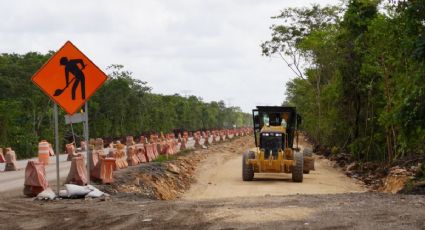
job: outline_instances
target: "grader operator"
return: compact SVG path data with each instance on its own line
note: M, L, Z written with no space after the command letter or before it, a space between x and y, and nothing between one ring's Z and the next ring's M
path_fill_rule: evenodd
M297 128L301 123L301 116L296 113L296 107L266 106L258 106L253 111L254 134L256 147L247 151L243 156L242 167L242 179L245 181L250 181L254 179L254 173L292 173L292 180L295 182L303 182L303 173L309 173L309 171L314 169L314 159L309 156L303 156L306 154L300 152L298 146L298 135L296 135ZM294 139L296 139L296 147L294 147Z

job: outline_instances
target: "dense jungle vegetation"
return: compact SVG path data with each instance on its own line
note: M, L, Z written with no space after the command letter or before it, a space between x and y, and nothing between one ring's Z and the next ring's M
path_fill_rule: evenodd
M424 154L425 146L425 0L388 1L366 0L348 0L337 6L322 6L315 5L305 8L287 8L274 18L276 22L271 28L271 39L261 44L263 54L267 56L278 55L293 70L294 76L287 84L285 104L296 105L304 118L303 129L318 144L349 152L358 160L376 160L390 163L404 157L416 157Z

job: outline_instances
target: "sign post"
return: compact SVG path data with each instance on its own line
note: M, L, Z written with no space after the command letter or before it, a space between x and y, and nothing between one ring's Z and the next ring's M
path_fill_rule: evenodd
M60 184L59 165L59 150L58 123L58 114L57 105L61 106L68 115L72 115L85 104L84 124L85 124L84 130L87 149L87 173L88 181L90 181L90 166L91 156L89 142L88 109L87 102L92 95L98 90L107 79L106 74L99 68L76 47L69 40L32 76L32 81L47 95L55 102L54 108L55 130L55 149L57 154L56 159L57 187L57 192L59 193Z
M87 165L87 170L88 184L90 181L90 175L91 167L90 169L91 164L91 160L92 160L90 147L89 142L89 131L88 114L88 104L86 101L85 106L85 123L84 121L85 127L85 135L86 147Z
M57 188L57 194L59 194L60 188L60 179L59 162L60 158L59 153L59 145L58 126L58 109L57 104L54 104L54 118L55 124L54 128L55 136L55 143L56 161L56 174L57 178L56 182Z

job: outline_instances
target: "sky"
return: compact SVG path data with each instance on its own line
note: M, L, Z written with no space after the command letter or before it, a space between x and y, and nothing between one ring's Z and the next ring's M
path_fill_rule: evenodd
M18 0L14 1L0 0L0 53L17 53L22 54L32 51L43 53L53 50L57 50L69 39L96 64L107 73L107 65L120 64L133 73L135 78L148 82L154 93L169 94L194 95L202 98L205 102L222 100L229 106L239 106L247 113L257 105L280 105L285 97L285 83L294 77L290 70L278 57L270 58L261 55L260 44L270 38L270 25L279 22L269 18L279 14L281 10L287 7L309 6L314 3L323 5L330 4L337 4L339 0L168 0L126 0L118 1L96 0L75 0L71 1L49 0Z

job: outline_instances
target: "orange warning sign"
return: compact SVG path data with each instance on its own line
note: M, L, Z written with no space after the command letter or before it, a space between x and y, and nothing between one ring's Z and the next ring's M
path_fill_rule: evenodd
M107 79L106 74L101 70L76 47L69 41L67 41L64 46L62 46L37 73L35 73L31 80L48 95L53 100L65 110L70 115L74 114L93 94Z

